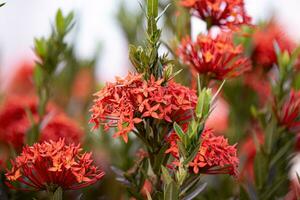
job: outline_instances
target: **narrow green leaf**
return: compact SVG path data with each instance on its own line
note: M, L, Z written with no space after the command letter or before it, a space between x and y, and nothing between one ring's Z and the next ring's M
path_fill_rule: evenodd
M61 187L57 188L53 195L53 196L52 200L63 200L63 191Z
M294 141L292 140L290 141L289 141L281 148L280 149L277 153L272 159L270 163L270 166L272 166L276 164L281 158L285 156L289 149L291 148Z
M185 136L185 134L181 127L175 122L173 125L173 127L175 131L183 143Z
M181 141L178 141L177 143L179 150L180 157L181 156L184 158L186 158L187 154L187 152L184 145Z
M40 57L44 57L45 56L47 52L46 51L46 42L44 38L41 38L37 39L37 37L34 41L35 46L35 50L36 54Z
M217 97L218 96L226 81L227 80L223 80L222 84L220 86L217 91L212 98L212 102L214 102Z
M158 15L158 6L159 8L158 4L158 0L149 0L147 1L148 3L148 10L147 8L148 12L148 16L151 17L156 18Z
M268 177L268 172L267 168L266 159L261 152L258 152L255 157L254 167L255 177L255 182L258 189L262 189L263 185L265 181L265 178Z
M169 3L160 14L156 19L157 22L165 13L171 5L171 3Z
M191 193L185 196L182 200L192 200L196 197L206 188L207 184L208 183L204 183L198 182L197 184Z
M173 180L168 171L164 166L161 166L162 171L163 179L166 185L170 184Z
M1 7L5 5L7 3L1 3L0 6Z
M186 165L193 160L199 151L199 149L201 144L199 141L199 144L195 147L193 151L188 157L188 158L184 160L183 165Z
M164 193L164 200L179 200L179 189L175 182L173 180L170 184L166 185Z
M57 32L61 35L63 35L65 31L65 23L63 15L61 9L58 9L58 10L56 14L56 26Z

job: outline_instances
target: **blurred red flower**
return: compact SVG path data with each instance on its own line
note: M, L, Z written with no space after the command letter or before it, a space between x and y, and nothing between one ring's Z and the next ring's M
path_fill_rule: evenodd
M269 100L271 100L272 95L271 94L272 90L270 81L271 77L269 73L265 73L263 69L259 68L254 68L253 70L247 73L245 73L244 77L244 81L245 85L254 91L257 95L259 99L259 101L261 105L265 105Z
M289 131L297 133L300 132L300 91L296 91L292 90L289 95L288 97L283 104L283 105L280 110L277 111L277 117L279 121L280 125L281 125L287 128Z
M257 28L253 35L253 53L252 58L255 65L261 66L267 69L270 69L273 65L277 63L277 59L276 54L274 47L274 43L276 42L281 50L282 51L287 50L285 51L291 52L295 47L295 43L288 37L287 36L284 31L276 22L272 21L270 23L265 26Z
M94 123L96 128L101 124L105 125L106 128L113 127L118 127L118 132L114 135L115 137L122 136L126 143L128 140L128 134L132 129L133 131L135 124L141 123L144 118L151 118L163 120L170 123L180 120L181 121L191 117L191 110L196 106L197 98L195 91L171 81L163 85L163 79L155 81L154 77L147 81L142 79L143 75L130 74L125 78L116 78L116 83L109 83L101 90L95 94L96 98L91 109L92 114L90 122Z
M284 200L298 200L300 197L300 187L299 183L297 179L293 179L295 180L291 180L290 186L290 190L286 196L285 195Z
M82 150L79 145L71 144L66 144L64 139L60 139L56 142L51 140L48 142L37 143L32 146L25 146L22 151L22 153L13 161L12 159L12 169L7 171L6 176L8 180L8 185L13 188L14 188L10 182L17 182L25 184L28 188L25 188L25 190L31 189L36 190L50 190L46 187L56 188L60 187L65 190L74 190L86 187L96 182L104 176L104 172L93 165L93 160L91 159L92 153L82 153Z
M93 91L94 81L93 72L91 68L89 68L85 67L85 68L80 69L78 73L75 77L75 78L72 90L72 95L77 101L82 102L86 101L92 93Z
M229 122L229 106L227 102L222 98L218 98L214 106L215 106L211 113L206 121L205 126L206 129L211 129L215 132L214 133L220 134L224 134L228 128Z
M23 97L11 97L6 100L0 109L0 141L5 144L9 143L13 145L16 149L20 149L24 144L25 140L25 136L32 126L32 123L29 118L27 111L31 113L34 121L37 122L39 119L37 107L37 99L33 97ZM65 138L66 142L74 142L78 143L80 139L83 135L83 131L78 127L78 125L66 116L58 111L55 106L49 105L47 109L47 114L42 121L42 125L40 128L40 140L57 140L61 137Z
M33 77L34 69L34 63L29 61L24 61L23 63L22 61L16 69L13 75L10 79L8 83L7 94L9 95L11 94L16 95L14 94L23 95L34 94L35 90Z
M237 176L239 170L237 170L239 162L236 151L236 145L229 145L228 140L221 136L215 136L209 128L202 132L201 138L202 142L198 153L195 157L193 161L189 163L190 167L195 174L201 173L206 174L227 174ZM177 143L179 139L177 135L174 133L167 139L171 147L165 152L172 154L177 160L179 157L179 152Z
M239 25L248 24L251 22L251 18L246 13L243 0L181 0L181 5L189 8L192 10L192 14L196 16L209 23L209 26L215 25L224 28L228 28L232 29Z
M177 51L179 57L183 63L187 65L191 68L193 72L206 75L214 79L222 80L226 78L230 78L238 76L247 71L251 69L250 60L243 55L243 49L241 45L235 46L232 40L232 35L222 32L215 39L210 35L206 35L202 34L198 36L196 41L192 42L190 36L183 39Z

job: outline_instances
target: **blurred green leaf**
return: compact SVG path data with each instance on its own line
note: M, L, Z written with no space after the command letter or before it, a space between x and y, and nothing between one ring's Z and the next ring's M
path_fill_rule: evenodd
M168 171L167 168L166 168L163 166L161 166L164 183L167 185L170 184L173 180Z
M201 192L203 192L207 185L207 183L204 183L198 182L190 194L186 195L182 200L192 200L198 196Z
M279 150L273 157L270 162L270 166L272 166L276 164L281 158L285 156L286 158L288 150L292 148L294 141L292 140L288 141L287 141L285 145L279 149Z
M164 200L179 200L179 189L175 182L173 180L172 182L166 185L164 193Z
M63 200L63 191L61 187L58 187L54 193L52 200Z
M56 14L56 26L57 30L60 35L63 35L65 31L65 23L64 18L62 12L61 8L60 10L59 8Z
M184 142L185 134L184 132L179 125L175 122L173 125L173 127L175 131L181 140L183 142Z

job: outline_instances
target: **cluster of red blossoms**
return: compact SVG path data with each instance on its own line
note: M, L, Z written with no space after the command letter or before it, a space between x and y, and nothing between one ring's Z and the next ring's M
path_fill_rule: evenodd
M163 79L157 80L152 76L149 81L144 80L142 74L130 74L130 73L125 79L117 78L115 83L107 83L106 87L94 95L97 97L91 110L92 113L91 122L95 123L95 128L102 124L107 128L112 127L117 127L118 129L114 136L122 136L126 143L128 140L128 133L134 129L135 125L142 122L142 119L150 117L156 119L164 120L171 123L175 121L184 120L184 118L190 118L192 113L191 111L196 106L197 98L195 91L176 83L172 81L165 83Z
M11 182L17 181L30 187L23 190L49 190L49 186L54 189L60 187L65 190L74 190L89 186L89 185L93 184L104 176L104 172L93 165L93 161L91 158L91 153L81 153L82 151L79 145L65 143L64 139L60 139L56 142L51 140L48 142L37 143L29 147L28 146L24 147L20 156L16 157L15 161L12 161L12 169L7 172L6 175L7 179ZM15 188L11 183L7 183L11 187Z
M244 0L181 0L182 5L191 9L193 14L194 15L204 20L211 25L219 26L219 27L232 29L239 25L246 24L250 24L251 18L247 14L244 7Z
M274 43L276 42L278 46L282 51L286 50L290 53L295 47L295 43L288 37L287 36L276 22L272 21L270 23L263 27L258 27L255 32L253 36L253 52L252 59L253 59L255 63L254 64L261 66L267 69L269 69L274 65L272 64L277 63L277 58L276 53L274 47Z
M230 78L235 77L251 69L251 64L248 58L243 55L243 49L241 45L235 46L232 41L232 35L221 32L215 39L210 35L206 35L202 34L198 36L195 42L192 41L190 37L187 37L182 40L181 44L178 49L177 52L181 60L186 64L195 72L201 74L205 74L211 78L221 80L225 78Z
M221 136L215 136L211 130L207 129L202 133L201 138L202 142L197 155L195 156L194 160L189 163L190 168L192 169L195 174L201 173L210 174L227 174L237 176L238 170L237 171L239 161L237 155L236 145L229 145L228 140ZM169 153L177 159L179 158L179 151L177 143L179 139L177 135L174 133L167 139L171 147L165 153Z
M300 131L300 91L296 91L292 90L290 93L288 98L284 103L280 111L278 111L277 116L278 119L280 124L285 127L290 131L297 133Z
M37 123L39 119L37 99L33 97L12 97L7 99L0 109L0 142L6 144L8 143L13 145L17 149L21 149L24 144L26 134L32 126L32 122L30 120L29 113L31 113L32 119ZM40 129L40 141L49 140L57 140L61 137L66 138L66 142L73 142L78 143L83 135L83 131L78 127L78 125L62 113L60 113L53 105L49 105L47 109L47 113L42 122Z

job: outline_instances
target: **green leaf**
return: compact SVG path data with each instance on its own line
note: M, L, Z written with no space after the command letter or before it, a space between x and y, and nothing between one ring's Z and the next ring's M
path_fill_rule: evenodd
M0 7L4 6L6 3L0 3Z
M156 19L157 22L166 12L171 5L171 3L169 3L160 14Z
M53 196L52 200L63 200L63 191L61 187L57 188L53 195Z
M164 200L179 200L179 189L175 182L173 180L171 183L166 185L164 193Z
M286 181L284 180L286 179L283 178L279 179L276 183L272 183L272 185L271 189L270 189L266 191L265 190L261 198L262 199L275 199L274 196L275 196L274 193L276 193L281 186L283 186L282 184ZM271 198L272 197L274 198Z
M184 160L183 165L186 165L193 160L199 151L199 149L201 144L199 141L199 144L194 148L192 152L188 157L188 158Z
M57 13L56 14L56 26L57 32L61 35L63 35L65 31L65 24L64 17L62 13L61 9L58 9Z
M271 167L277 163L280 159L286 155L287 157L288 150L293 146L293 142L295 141L291 140L289 141L281 148L280 149L275 155L272 159L270 163L270 165Z
M177 143L179 150L180 157L181 156L184 158L186 158L187 154L187 152L184 145L181 141L178 141Z
M175 131L181 140L183 142L184 142L185 134L181 127L175 122L173 125L173 127Z
M266 159L261 152L258 152L255 157L254 167L255 177L255 182L258 188L261 189L262 189L263 185L265 181L265 178L268 177L268 173Z
M167 185L170 184L173 180L168 171L164 166L161 166L164 183Z
M155 19L158 15L158 8L159 8L158 4L158 0L150 0L146 1L148 2L147 8L149 18L150 17L154 17Z
M217 91L212 98L212 101L213 103L221 91L226 81L227 80L223 80L222 84L220 86Z
M45 56L47 52L46 47L47 49L47 45L45 39L43 38L37 39L37 37L34 41L35 47L35 51L38 56L42 58L43 57Z
M196 111L196 115L200 120L203 117L207 117L210 111L212 96L211 90L209 89L203 89L199 94L197 103L195 113Z
M198 182L197 184L191 193L184 197L182 200L193 200L195 198L206 188L207 184L208 183L204 183Z

